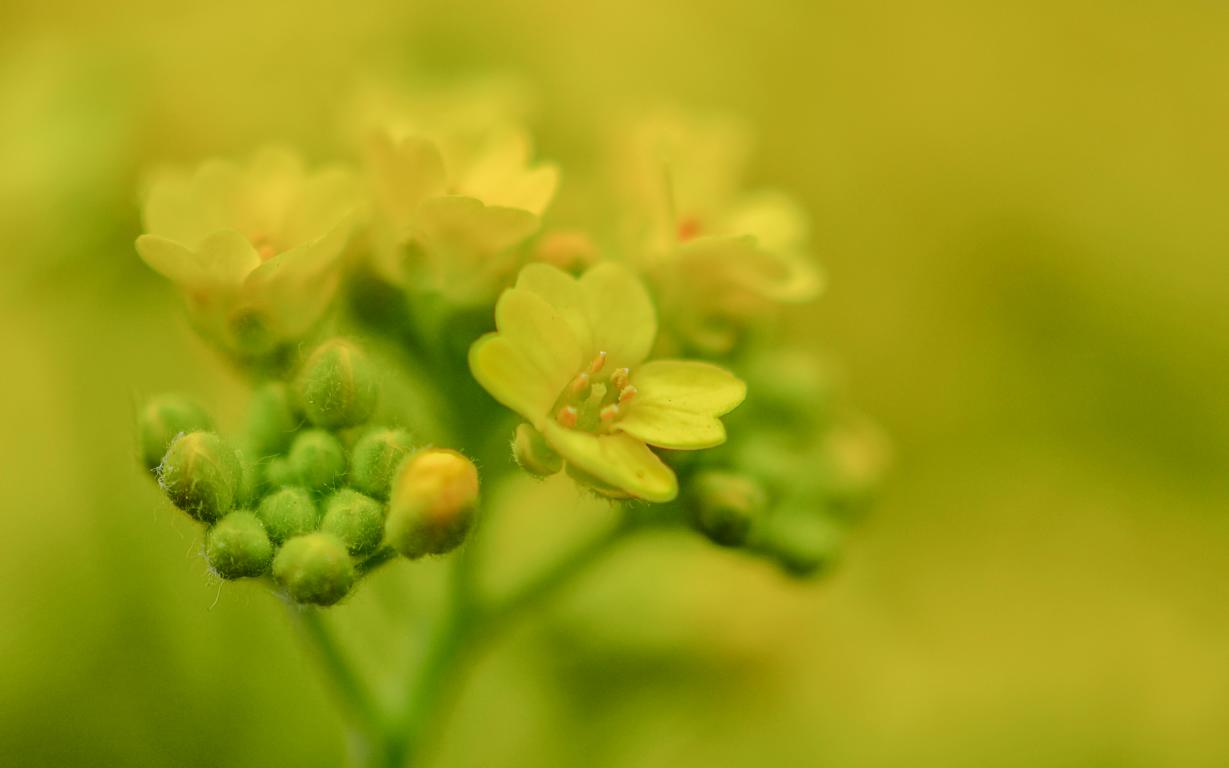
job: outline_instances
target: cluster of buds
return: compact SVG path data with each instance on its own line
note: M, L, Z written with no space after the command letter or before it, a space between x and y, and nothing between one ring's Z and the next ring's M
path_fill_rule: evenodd
M206 410L188 398L173 394L154 399L142 410L139 421L140 456L172 504L206 526L203 552L212 571L225 580L270 577L290 600L299 603L331 605L346 596L363 573L393 551L411 559L448 552L462 543L473 522L478 500L478 472L471 461L456 451L417 447L407 430L371 424L379 393L378 375L367 355L355 343L335 338L315 348L288 382L267 382L254 391L245 427L234 441L220 436Z

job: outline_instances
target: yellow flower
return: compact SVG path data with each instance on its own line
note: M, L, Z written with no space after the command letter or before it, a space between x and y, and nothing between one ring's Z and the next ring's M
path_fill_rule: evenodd
M821 275L808 251L808 225L803 211L786 195L770 191L740 193L741 178L750 143L741 125L717 118L701 119L665 112L649 116L632 128L618 160L624 187L646 224L636 248L662 305L673 310L666 320L669 327L691 345L710 352L727 352L736 340L739 329L779 304L801 302L815 297L822 285Z
M154 181L143 208L146 233L136 240L137 252L149 266L176 284L185 295L190 314L198 329L240 355L259 355L304 336L320 319L335 295L339 277L339 260L348 239L357 198L353 177L338 168L307 174L299 157L281 149L260 150L244 167L225 161L207 161L191 173L166 173Z
M743 401L746 385L723 368L707 363L677 360L646 361L657 332L656 312L642 284L632 272L614 263L596 265L578 279L546 264L531 264L521 269L515 286L503 292L494 308L497 331L481 338L470 348L470 368L478 382L498 401L524 417L565 461L571 473L604 493L665 503L679 492L675 475L648 446L677 450L693 450L713 447L725 441L725 430L719 418Z

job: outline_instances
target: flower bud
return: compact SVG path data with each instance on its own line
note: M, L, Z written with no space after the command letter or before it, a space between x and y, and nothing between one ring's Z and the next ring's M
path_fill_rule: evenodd
M256 515L249 511L239 510L227 515L211 527L206 535L205 550L210 567L221 577L228 580L262 575L268 571L273 557L273 547L263 525Z
M443 554L457 547L464 539L472 524L479 490L478 471L471 461L455 451L440 449L428 449L418 453L402 464L393 482L385 531L389 543L406 557L415 558L428 554Z
M273 382L260 387L253 393L247 414L246 435L251 452L256 459L285 453L301 423L301 418L294 406L287 386L279 382Z
M358 555L371 552L380 544L384 533L384 508L378 501L355 490L345 488L334 493L325 503L325 512L320 527L321 531L334 535L345 544L351 554Z
M176 506L202 522L211 522L224 515L233 507L240 481L241 470L234 450L215 433L198 431L182 435L173 441L158 469L159 483L167 495Z
M369 432L358 441L353 451L349 481L351 485L369 496L379 499L387 499L393 474L399 465L412 449L410 434L402 430L381 428Z
M816 510L788 507L777 510L767 521L763 531L757 538L757 548L774 558L785 571L793 576L802 577L813 575L833 561L838 554L843 540L843 532L839 525Z
M724 546L739 546L745 543L754 524L763 515L766 505L766 495L760 484L749 478L728 472L714 471L703 471L695 476L690 484L688 500L693 525L715 543Z
M374 410L378 392L375 370L367 356L355 344L338 339L327 342L316 349L306 362L296 382L296 388L299 401L309 420L316 426L332 429L354 426L365 422Z
M524 470L535 477L545 477L558 473L562 468L562 458L547 443L540 432L527 423L522 423L517 427L512 447L514 460Z
M260 479L260 470L252 459L249 451L236 447L235 453L239 468L239 479L236 489L234 505L238 507L249 507L256 503L258 496L258 491Z
M316 507L309 493L303 488L290 486L280 489L262 499L257 509L257 514L271 538L280 543L293 537L312 532L317 529L319 519Z
M302 485L310 490L318 492L332 488L339 483L346 469L346 456L343 446L335 436L323 430L315 429L301 432L293 442L288 455L288 461L292 475Z
M138 418L138 428L141 458L145 467L150 470L157 469L173 440L181 434L201 430L211 430L213 426L211 418L201 406L189 398L177 395L163 395L152 400L143 408Z
M270 458L263 467L263 476L265 487L274 489L296 484L298 482L288 458L278 456Z
M329 533L316 532L290 539L282 546L273 561L273 576L285 589L290 598L297 602L325 606L334 604L348 593L354 581L354 567L344 543Z

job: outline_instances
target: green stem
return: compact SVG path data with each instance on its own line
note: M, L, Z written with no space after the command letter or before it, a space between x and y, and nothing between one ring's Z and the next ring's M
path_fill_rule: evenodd
M346 654L318 609L293 606L288 606L289 612L304 636L308 640L348 714L367 738L373 738L380 733L384 719L379 707L348 661Z

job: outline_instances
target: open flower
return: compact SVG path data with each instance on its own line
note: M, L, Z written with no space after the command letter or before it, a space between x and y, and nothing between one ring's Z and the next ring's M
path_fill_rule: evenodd
M573 474L606 494L663 502L673 499L678 491L676 476L648 446L691 451L720 445L726 438L720 418L743 401L745 383L721 367L696 361L662 360L646 361L658 330L654 307L638 278L621 265L603 262L577 279L546 264L531 264L521 269L515 287L504 291L494 308L497 331L480 338L471 348L469 358L474 377L493 397L525 418L562 457Z
M143 209L146 233L136 240L137 252L150 267L175 283L184 292L191 318L201 332L242 356L264 355L280 344L300 339L320 319L334 297L339 279L338 264L351 229L351 213L358 201L351 175L337 168L308 174L297 155L271 148L258 152L246 166L210 160L189 174L168 172L153 182Z
M749 147L745 131L736 123L716 118L702 119L668 112L648 116L631 129L617 158L623 186L644 224L636 248L662 305L675 310L664 320L685 344L713 353L725 353L736 343L739 329L779 304L795 303L812 299L822 286L822 278L808 250L808 225L803 211L786 195L773 191L740 192L740 182Z
M553 164L532 164L530 140L522 130L498 129L473 144L455 145L441 138L413 132L386 130L373 135L366 146L368 171L381 222L376 238L376 265L385 276L416 288L440 292L461 303L478 303L489 300L500 285L512 277L520 259L512 249L538 230L542 215L555 193L559 173Z

